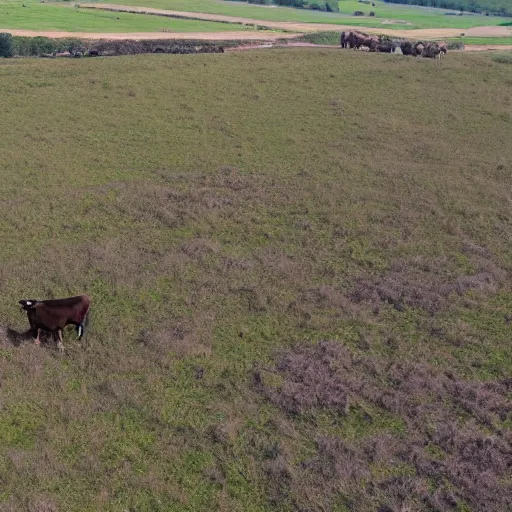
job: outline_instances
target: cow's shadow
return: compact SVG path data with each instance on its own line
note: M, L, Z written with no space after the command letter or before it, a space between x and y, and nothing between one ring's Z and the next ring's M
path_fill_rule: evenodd
M7 327L0 326L0 346L11 346L18 347L23 344L29 342L33 342L34 338L34 334L31 329L21 332L11 328ZM51 339L51 334L49 339L47 339L47 336L41 336L42 343Z

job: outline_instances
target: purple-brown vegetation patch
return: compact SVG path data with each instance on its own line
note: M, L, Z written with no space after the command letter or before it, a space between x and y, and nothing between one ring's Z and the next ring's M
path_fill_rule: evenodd
M353 497L375 467L405 467L405 473L371 480L379 484L368 487L360 497L366 507L383 506L395 511L407 507L441 510L453 510L466 504L475 510L499 511L512 509L512 436L506 426L512 418L511 381L477 382L463 381L451 373L443 373L424 363L385 363L372 358L355 356L337 341L322 341L315 345L301 344L281 354L274 370L255 372L255 387L273 403L291 415L301 414L304 418L320 408L344 414L353 406L365 407L365 403L384 410L400 419L406 427L404 436L392 432L378 437L365 438L349 443L334 437L317 439L317 457L302 464L304 475L289 480L299 497L305 482L332 494L348 492ZM280 376L276 385L275 372Z
M350 292L350 297L354 303L369 303L375 306L384 301L394 306L397 310L402 311L406 306L424 309L433 314L444 307L451 296L456 295L460 296L471 290L480 293L493 294L499 291L507 281L507 272L493 261L490 254L484 249L472 244L464 244L463 249L475 271L469 275L457 275L457 271L453 263L446 258L438 258L430 259L419 256L407 259L399 259L392 263L388 271L378 278L359 278Z

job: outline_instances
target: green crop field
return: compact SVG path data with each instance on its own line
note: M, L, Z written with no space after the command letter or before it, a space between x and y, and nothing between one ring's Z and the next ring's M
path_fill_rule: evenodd
M360 3L355 0L339 0L340 13L329 13L289 8L261 6L245 3L215 0L115 0L100 0L104 3L111 3L149 7L154 8L239 16L255 19L274 21L291 21L346 24L365 26L384 26L388 28L467 28L475 26L494 25L510 22L510 18L505 18L477 15L451 16L444 15L448 10L385 3L380 0L374 0L375 6ZM372 9L375 13L375 17L353 17L354 11L363 11L367 16ZM401 20L408 23L392 23L393 20Z
M67 60L0 59L1 129L0 276L0 509L8 511L323 511L415 510L504 511L511 507L510 331L512 318L512 220L510 202L512 162L511 61L486 54L449 54L441 63L380 54L313 49L274 50L208 55L159 55ZM64 333L65 354L60 355L51 339L38 348L20 334L29 326L17 303L19 299L61 297L81 293L92 296L91 321L86 337L78 342L72 329Z
M192 20L175 19L163 17L147 16L125 13L118 13L94 10L77 9L64 4L54 4L40 3L34 0L28 0L24 2L10 0L0 2L0 28L11 29L42 30L52 31L57 30L76 32L157 32L163 30L177 32L211 32L231 30L244 30L241 25Z
M460 38L447 39L449 40L460 41L467 45L512 45L512 37L464 37Z

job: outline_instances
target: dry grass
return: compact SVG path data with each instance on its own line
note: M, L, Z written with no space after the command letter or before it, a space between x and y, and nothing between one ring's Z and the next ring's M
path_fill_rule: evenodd
M359 510L448 510L452 508L499 511L509 506L510 467L510 330L511 314L510 120L502 107L510 102L508 69L485 55L454 55L441 64L350 52L290 49L238 54L178 56L163 55L57 61L13 60L0 63L0 91L6 103L1 133L5 149L2 172L0 274L0 440L1 508L18 511L47 504L61 510ZM52 339L38 348L22 335L28 324L16 301L25 297L58 297L87 292L92 298L90 330L79 343L71 329L65 333L65 355L60 356Z
M279 385L271 385L260 371L255 374L256 388L288 414L300 414L314 423L320 407L345 416L351 409L374 407L390 412L403 420L406 430L399 435L371 437L349 444L336 437L321 437L317 439L317 456L297 467L282 459L279 470L287 475L296 474L295 478L285 477L289 495L308 501L312 492L322 488L323 493L356 493L363 482L374 478L378 487L362 492L356 510L369 510L377 500L381 507L389 507L393 510L425 504L440 510L450 510L467 504L473 509L505 510L512 506L509 477L512 457L512 439L506 426L512 417L512 404L509 397L511 386L510 379L486 383L461 381L452 372L442 373L425 364L384 363L379 360L354 356L339 343L323 341L314 345L298 345L279 359L275 370L283 377ZM392 474L401 466L406 471L405 475ZM393 475L387 478L378 477L379 473ZM436 482L432 489L428 482Z
M447 307L447 303L456 295L462 296L471 291L476 291L482 294L496 295L508 281L507 271L496 264L486 250L475 245L471 242L465 242L461 251L468 259L468 264L473 271L472 275L458 275L456 262L450 262L446 257L435 259L416 256L408 260L401 259L392 263L391 268L380 278L375 280L359 279L350 296L354 302L359 303L364 301L373 303L374 307L378 307L379 301L389 303L399 311L403 311L404 307L422 308L432 314L439 310Z

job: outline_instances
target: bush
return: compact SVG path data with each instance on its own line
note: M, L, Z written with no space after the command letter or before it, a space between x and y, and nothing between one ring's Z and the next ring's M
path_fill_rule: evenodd
M355 16L364 16L365 13L362 11L356 11L352 14Z
M21 56L40 56L44 54L50 54L54 52L72 51L83 46L83 41L74 38L52 39L40 36L36 37L29 37L15 36L13 39L12 47L14 55Z
M464 48L464 43L460 40L453 40L447 42L447 49L450 50L463 50Z
M372 10L369 14L370 17L374 17L375 16L375 12L373 11Z
M275 0L275 4L281 5L299 8L304 8L306 4L306 0Z
M323 32L318 32L308 33L301 36L296 39L297 41L313 43L314 44L335 45L339 45L340 41L340 37L339 32L325 31Z
M494 55L492 58L493 61L504 64L512 64L512 54L508 53L504 53L502 54Z
M13 55L12 44L12 35L9 33L0 33L0 57L12 57Z
M337 0L327 0L325 3L325 10L328 12L339 12L339 5Z

